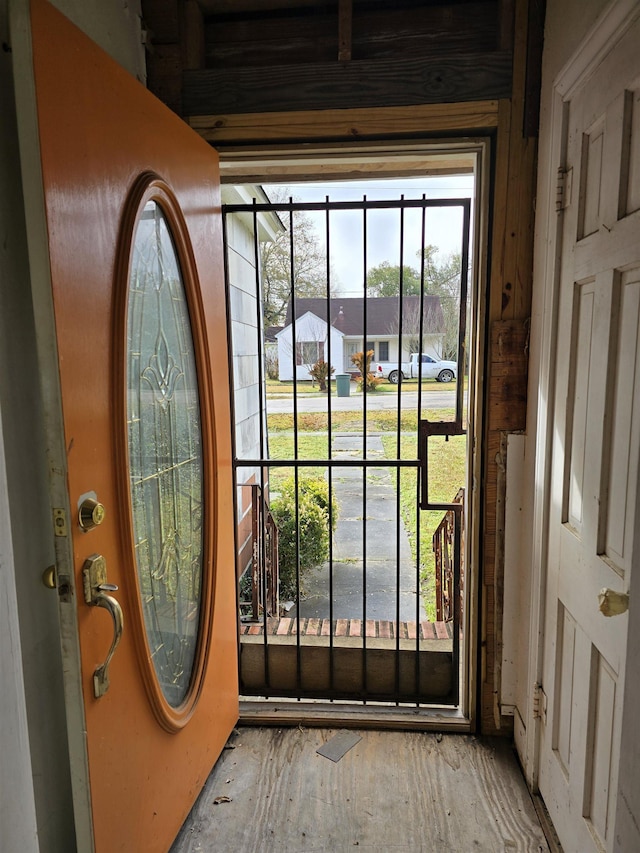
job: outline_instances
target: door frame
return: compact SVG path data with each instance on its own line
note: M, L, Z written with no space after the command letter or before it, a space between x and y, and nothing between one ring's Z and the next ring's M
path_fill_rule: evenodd
M50 260L47 249L48 241L44 188L39 145L39 129L34 79L30 4L19 0L9 0L10 29L14 68L14 81L25 217L27 224L27 242L40 388L44 417L45 450L48 467L50 504L52 515L52 535L55 528L53 513L68 522L72 516L66 479L67 459L65 443ZM77 612L75 599L73 546L69 535L53 535L59 605L60 635L63 658L73 663L63 680L77 848L89 851L94 849L89 771L84 733L86 729L82 684Z
M532 327L529 391L528 435L535 435L536 444L532 475L533 493L531 515L532 521L529 559L531 570L530 598L531 604L529 632L525 732L516 730L516 746L527 781L533 791L537 791L541 753L541 725L543 717L533 700L534 686L543 684L549 533L549 514L555 399L555 373L553 368L557 353L557 330L564 212L557 202L558 189L571 193L570 180L565 177L566 157L566 127L569 100L640 13L636 0L615 0L599 17L553 81L549 125L549 140L544 171L539 165L538 194L538 215L542 214L536 232L534 251L534 279L532 317L540 316L540 325Z
M324 181L321 159L337 157L339 162L350 155L359 159L358 178L362 180L384 177L385 173L378 168L369 172L361 165L369 158L377 156L392 164L395 156L401 170L403 157L410 155L414 162L422 155L465 152L475 154L475 196L472 200L472 238L470 244L470 260L476 273L469 290L472 306L467 326L472 344L467 353L468 363L474 367L475 384L469 387L467 407L469 422L475 424L480 441L467 448L470 469L468 485L481 484L468 490L468 504L472 509L467 518L465 564L474 570L465 572L464 608L464 640L460 646L460 712L439 709L432 714L424 709L418 717L412 710L405 714L396 709L383 710L341 705L322 710L318 703L308 704L300 700L287 704L281 700L276 711L272 703L253 700L240 703L241 721L253 724L268 723L295 724L312 719L335 725L369 725L396 728L400 719L402 727L457 731L475 731L480 721L480 697L483 671L481 631L482 587L480 573L482 549L482 519L484 504L483 474L487 427L484 388L486 383L489 311L488 307L491 279L489 267L491 230L490 225L491 207L495 193L496 169L493 156L495 144L490 135L477 134L459 139L448 139L444 136L431 140L410 139L402 142L393 139L372 143L307 143L303 146L288 144L284 156L282 144L227 149L218 147L223 184L240 184L249 182L248 171L254 180L265 164L268 181ZM309 159L303 176L290 174L286 167L294 160L304 163ZM388 171L396 175L391 164Z

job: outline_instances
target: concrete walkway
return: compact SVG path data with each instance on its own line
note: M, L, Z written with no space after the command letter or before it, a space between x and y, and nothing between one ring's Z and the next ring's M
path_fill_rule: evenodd
M448 390L429 391L422 394L422 409L455 408L455 388L448 387ZM338 397L333 393L331 397L331 411L363 411L365 395L355 389L355 383L351 383L351 393L349 397ZM391 391L387 392L367 393L366 398L367 410L398 410L398 394ZM328 412L327 394L312 395L308 393L300 393L297 397L297 412ZM267 414L288 413L293 412L293 394L278 396L272 392L267 397ZM418 391L403 391L401 395L401 405L403 410L417 410Z
M333 539L333 614L329 607L329 563L305 575L303 581L303 599L300 605L300 618L335 619L354 619L397 620L396 597L398 585L397 569L399 565L399 621L421 621L427 617L416 593L416 567L412 558L409 540L396 500L396 473L388 469L373 467L366 469L366 507L363 498L363 469L356 467L338 467L333 469L332 485L339 512ZM334 434L332 449L333 458L361 459L363 439L360 435ZM368 459L385 458L380 435L367 436L367 455ZM363 565L366 566L366 615L363 606ZM295 606L287 615L296 616ZM366 534L366 549L363 539Z

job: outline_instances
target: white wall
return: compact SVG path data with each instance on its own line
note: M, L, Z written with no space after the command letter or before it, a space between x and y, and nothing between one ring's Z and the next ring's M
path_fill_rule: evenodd
M264 405L264 370L259 371L259 358L261 351L258 335L261 330L261 310L257 297L257 278L252 217L234 214L226 217L229 296L230 309L236 455L240 459L267 457L267 447L261 448L260 424ZM239 571L244 571L253 553L250 544L251 495L247 483L261 483L260 467L237 467L237 485L238 553L242 563ZM242 190L231 187L222 187L222 199L224 203L247 203Z
M260 438L260 426L262 391L259 384L259 353L258 326L260 314L257 297L254 240L248 224L235 215L227 216L229 293L231 320L231 338L234 386L236 455L240 458L257 458L261 457ZM223 201L229 204L227 188L223 188Z
M26 701L21 661L22 657L18 617L8 493L3 445L2 423L0 418L0 721L0 750L3 771L0 777L0 837L4 849L31 853L38 850L36 814L31 765L31 754L28 732Z
M515 716L514 727L517 731L522 724L519 710L526 702L526 680L520 666L520 644L523 640L520 634L521 613L527 610L528 603L526 593L528 585L527 565L521 562L523 482L525 436L521 434L510 434L507 439L506 454L504 525L504 576L501 681L500 705L502 714Z
M67 17L124 68L144 84L146 81L146 67L141 28L142 19L141 0L49 0Z
M296 379L302 381L310 381L311 377L309 372L308 365L295 365L295 349L293 345L293 325L288 325L277 335L278 345L279 381L292 381L294 376L294 364L296 368ZM327 336L327 322L308 312L296 320L296 338L298 342L324 342L325 358L328 362L329 354L329 348ZM334 327L331 327L331 363L336 373L342 373L344 365L343 346L344 335Z

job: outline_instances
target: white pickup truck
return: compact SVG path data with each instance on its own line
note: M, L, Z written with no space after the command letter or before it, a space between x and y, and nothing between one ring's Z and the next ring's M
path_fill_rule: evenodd
M415 353L410 355L410 361L401 363L400 367L397 362L385 363L378 363L375 376L386 379L394 385L406 378L418 378L419 372L419 359L422 359L422 379L434 378L441 382L449 382L457 377L457 362L436 359L426 354Z

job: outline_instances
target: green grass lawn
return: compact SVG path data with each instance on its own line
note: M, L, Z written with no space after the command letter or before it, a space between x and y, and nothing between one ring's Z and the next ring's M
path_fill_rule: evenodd
M401 513L409 537L413 559L417 560L418 544L420 555L420 574L422 585L421 592L427 616L431 621L435 620L435 557L432 543L433 535L444 514L441 510L417 510L417 471L412 468L401 468L400 473L400 495ZM429 499L433 502L452 502L459 488L465 484L466 436L454 436L447 443L441 438L432 437L429 442ZM416 435L402 435L400 451L402 459L416 459ZM382 440L387 458L397 458L397 437L383 434Z
M395 432L398 428L398 411L367 409L367 432ZM332 430L363 433L363 412L331 411ZM327 427L326 413L298 413L297 424L299 433L311 431L326 431ZM267 416L269 437L275 432L293 431L293 413L276 413ZM400 431L417 431L417 411L402 410L400 421ZM454 409L438 409L436 410L423 410L423 417L433 420L454 420Z
M375 391L369 391L368 394L383 393L412 392L418 391L418 379L407 379L398 385L385 381L376 386ZM266 379L266 397L280 397L286 395L293 395L294 389L294 381L283 381ZM450 390L454 390L457 384L455 380L449 383L441 383L434 379L427 379L422 381L422 392L425 393ZM320 391L318 384L310 381L298 381L295 385L296 394L305 396L311 394L318 396L328 393ZM334 378L331 383L331 395L336 397L336 383ZM354 391L353 384L351 390L354 395L362 392ZM467 387L467 380L465 376L465 387Z
M417 511L417 474L414 468L401 468L400 473L400 502L402 517L409 536L413 559L416 560L419 545L423 603L429 619L435 619L435 561L432 544L433 533L445 514L441 511ZM432 501L452 502L459 488L465 484L466 436L455 436L446 443L442 437L432 437L429 442L429 496ZM327 459L329 454L326 414L301 413L298 417L298 459ZM292 459L294 448L293 423L292 415L269 415L269 450L271 459ZM371 412L367 420L367 432L381 432L385 454L388 459L398 458L397 413L385 411ZM415 412L402 414L400 450L400 459L415 459L417 454L417 421ZM362 413L336 412L332 414L333 432L362 432ZM278 484L291 475L292 468L274 468L270 471L271 489L278 491ZM439 409L424 412L425 417L435 420L453 419L453 409ZM309 467L301 468L301 476L325 476L326 467Z
M298 459L328 459L328 446L327 433L310 433L300 432L298 438ZM269 433L269 455L272 460L288 460L293 458L294 445L292 433ZM270 489L278 492L278 485L293 474L293 468L283 467L271 467L270 472ZM301 476L324 476L326 469L310 466L299 468Z

